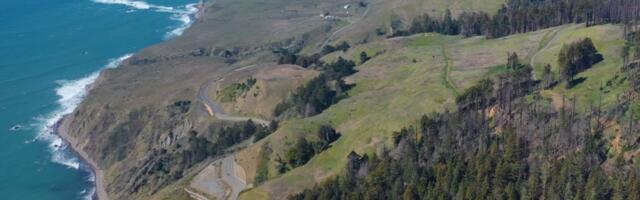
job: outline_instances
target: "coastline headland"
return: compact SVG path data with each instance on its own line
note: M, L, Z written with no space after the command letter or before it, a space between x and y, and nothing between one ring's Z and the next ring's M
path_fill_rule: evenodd
M53 130L52 134L59 136L64 142L64 144L55 144L58 145L62 145L58 148L70 147L66 149L76 156L80 161L80 170L87 170L92 175L93 179L94 189L91 193L91 199L106 200L110 200L106 189L104 173L104 169L100 168L96 161L90 157L88 153L83 150L84 142L91 142L89 141L80 141L69 134L69 127L73 119L72 112L64 115L51 127ZM199 3L186 5L187 11L183 12L183 17L177 19L184 24L167 33L167 39L173 39L181 36L184 31L189 28L196 20L202 16L202 12L204 9L204 4L201 0ZM85 93L89 93L93 87L99 84L104 70L118 67L127 61L133 54L128 54L111 63L106 68L100 70L96 79L85 88Z
M321 10L343 10L342 3L323 3L313 8L299 7L313 1L276 1L274 5L254 4L238 4L232 0L222 0L190 4L192 8L197 8L189 18L178 18L185 23L193 23L184 30L175 31L183 34L139 51L129 58L122 60L122 66L100 72L95 81L86 87L86 98L81 98L81 103L60 120L54 131L64 140L63 144L75 152L93 172L96 187L93 199L143 199L180 198L185 181L189 175L196 174L196 169L187 164L181 165L177 155L170 154L193 132L205 133L215 121L205 110L202 104L207 98L198 98L198 88L216 76L225 76L238 69L260 63L277 65L273 48L297 48L307 42L324 41L324 30L332 25L316 16ZM148 174L157 166L172 166L165 174ZM297 7L297 12L281 12L282 7Z

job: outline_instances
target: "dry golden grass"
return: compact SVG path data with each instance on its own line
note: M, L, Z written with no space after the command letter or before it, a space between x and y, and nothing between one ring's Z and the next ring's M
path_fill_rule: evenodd
M317 71L312 70L293 65L281 65L271 64L269 65L251 65L231 73L218 83L216 88L211 88L210 95L215 99L215 94L219 92L224 88L232 84L245 82L248 78L254 78L258 81L251 89L233 101L221 103L226 112L239 116L246 116L257 117L265 119L271 119L276 105L288 96L293 91L298 87L304 84L317 75Z

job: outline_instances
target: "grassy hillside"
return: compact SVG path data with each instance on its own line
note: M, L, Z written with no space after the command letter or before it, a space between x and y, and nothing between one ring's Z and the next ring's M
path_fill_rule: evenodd
M218 88L210 88L209 95L213 98L218 99L226 112L234 114L236 116L247 116L258 117L264 119L271 119L276 105L288 97L289 93L305 83L317 75L317 71L303 68L298 66L292 65L263 64L259 66L255 65L251 65L232 72L216 84ZM237 89L237 84L246 82L249 79L255 79L256 83L244 91ZM229 100L224 99L224 96L236 95L236 98Z
M369 11L364 15L355 16L350 20L353 24L343 30L332 39L333 43L345 40L351 43L358 43L372 41L376 38L384 37L376 34L378 29L390 34L391 22L396 21L401 22L402 26L408 26L413 18L427 13L433 16L443 16L445 9L450 9L455 17L459 13L466 11L484 11L490 13L496 12L505 1L505 0L409 0L375 0L369 2Z
M81 146L105 171L105 184L111 197L117 199L182 199L188 197L183 190L191 180L210 160L195 159L187 164L181 156L202 151L190 141L215 140L221 136L214 130L222 124L210 116L198 95L198 88L211 80L226 77L221 86L241 82L253 76L258 82L244 94L246 98L225 105L225 109L235 114L270 118L273 108L292 90L318 73L311 70L273 64L277 59L272 47L304 47L303 54L315 52L326 40L329 45L346 40L353 46L349 51L330 54L322 59L329 61L341 56L357 61L361 52L366 52L372 59L358 66L359 72L345 80L353 86L346 98L314 117L283 121L276 132L264 139L238 152L235 156L246 172L248 183L254 182L263 144L270 146L273 152L266 163L269 174L267 182L242 193L242 199L280 199L341 173L350 152L375 152L389 145L389 139L392 134L423 114L431 112L441 112L454 107L455 97L479 79L504 72L507 53L516 51L525 64L536 54L536 71L541 72L541 63L552 63L557 74L556 56L562 44L588 36L592 38L606 60L577 76L585 81L568 90L561 84L542 93L551 103L558 104L564 96L579 96L578 106L584 107L601 100L608 104L629 87L617 74L620 65L621 27L610 25L588 27L575 25L549 29L492 40L433 34L424 34L401 38L385 39L393 20L404 27L411 19L426 12L438 17L447 8L455 14L463 11L480 10L493 13L505 0L332 0L324 1L302 0L244 0L208 1L197 22L182 36L139 52L119 68L104 71L85 100L72 115L69 134L80 142ZM315 132L324 124L330 124L343 134L329 149L318 154L306 164L283 174L276 174L276 159L283 156L299 137L317 140ZM255 64L272 66L263 66L247 72L240 70ZM336 18L324 19L319 16L328 12ZM194 132L200 133L196 140L191 137ZM640 104L636 104L636 112L640 114Z
M345 164L347 154L352 151L360 153L380 150L387 143L391 133L411 124L405 124L412 119L418 119L419 115L431 112L442 111L452 107L456 93L473 84L479 79L500 73L509 52L518 52L522 63L529 63L531 57L541 50L534 63L553 63L555 72L556 53L562 44L585 37L591 37L605 57L605 61L579 75L587 78L585 82L569 90L560 85L542 94L553 92L558 94L575 95L586 102L600 95L605 99L615 99L615 95L628 87L624 83L612 88L609 93L603 94L598 89L600 82L610 79L619 71L620 64L619 57L622 44L620 27L611 25L588 27L581 25L571 25L503 38L488 40L480 37L466 38L428 34L384 40L354 47L347 52L339 52L326 56L324 60L331 60L341 56L358 61L359 52L364 51L373 56L371 60L358 67L359 72L347 79L356 86L350 92L350 97L333 106L321 114L310 118L285 122L277 132L258 144L240 153L241 165L255 165L256 161L248 155L257 155L261 143L268 142L273 149L275 155L283 156L286 149L292 145L296 138L302 136L313 139L312 133L322 124L329 123L344 134L332 147L313 158L308 164L281 175L276 175L274 155L270 164L270 174L271 180L257 188L245 192L242 196L245 200L268 196L276 199L305 187L310 187L326 178L339 173ZM557 31L557 40L551 40ZM548 42L554 42L544 49ZM536 70L541 67L536 64ZM252 180L251 174L247 179Z
M604 105L616 102L616 97L629 90L629 86L627 82L622 81L624 76L620 70L622 66L621 50L624 44L622 27L614 25L606 25L590 27L586 28L582 25L573 25L571 26L565 26L560 28L556 40L551 43L547 49L543 49L539 56L535 59L535 68L537 75L542 73L543 63L551 64L553 73L557 76L559 71L557 62L559 52L563 45L588 37L592 39L597 49L604 57L604 61L597 64L590 69L577 75L576 79L585 78L583 82L569 89L565 88L566 83L562 83L552 89L543 92L547 97L552 98L556 101L564 95L567 99L577 97L577 106L583 110L591 104L597 104L601 101Z
M379 30L390 34L391 22L396 21L400 22L402 26L408 26L412 19L426 13L436 16L441 16L446 9L450 9L455 17L459 13L466 11L483 11L491 13L496 12L506 0L481 0L477 1L469 0L373 0L369 1L362 1L367 3L367 7L353 6L348 10L338 10L342 17L338 22L332 25L332 28L326 32L336 34L330 38L329 44L334 44L341 41L347 41L352 44L369 42L386 36L375 34ZM303 52L311 54L318 49L320 44L324 42L328 37L324 37L320 41L316 40L309 41L312 45L306 46Z

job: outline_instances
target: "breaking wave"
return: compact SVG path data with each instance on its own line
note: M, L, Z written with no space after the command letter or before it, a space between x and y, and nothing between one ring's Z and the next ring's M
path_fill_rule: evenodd
M181 22L181 25L168 32L165 36L165 39L168 39L182 35L186 29L190 27L193 23L195 19L195 15L197 14L199 10L197 6L197 4L188 4L181 10L185 12L183 12L175 14L170 18Z
M53 161L75 169L80 169L80 164L79 159L68 152L67 145L62 138L58 136L55 132L59 122L63 117L65 115L72 113L75 108L79 105L86 95L91 84L97 79L99 72L95 72L87 76L77 80L67 81L69 80L57 81L60 86L56 89L56 93L59 98L57 101L59 108L46 117L40 117L41 125L37 139L48 142L50 150L53 154ZM117 59L112 60L103 68L114 68L132 55L128 54Z
M174 12L174 10L172 7L155 5L142 1L121 0L93 0L93 2L105 4L111 4L124 5L135 9L144 10L152 9L163 12Z
M96 194L96 188L94 187L92 187L87 190L85 190L81 191L80 195L84 198L81 199L88 200L92 200ZM95 176L93 173L89 173L91 174L88 177L88 181L94 183L95 183Z
M177 21L182 23L171 30L165 34L165 39L170 39L182 35L186 29L192 25L194 21L196 15L199 9L196 3L187 5L177 8L167 6L163 6L151 4L143 1L121 0L93 0L93 2L105 4L111 4L124 5L134 9L141 10L153 10L153 11L170 13L174 14L170 18Z
M70 168L78 170L83 169L92 173L90 169L83 165L81 161L68 147L69 144L56 134L58 126L62 118L66 115L72 113L75 108L79 105L86 95L91 85L99 76L99 71L80 79L69 81L57 81L60 86L56 89L56 93L59 98L57 102L60 107L45 117L40 117L37 119L40 123L39 132L35 139L46 142L52 154L52 161ZM104 68L114 68L116 67L125 60L132 56L130 53L119 58L111 60ZM92 197L94 194L85 194L85 196ZM89 193L96 192L93 188ZM89 179L94 182L95 177Z
M57 102L58 108L46 116L36 117L38 133L34 141L37 140L46 142L52 155L51 159L54 162L75 170L86 170L91 173L87 180L95 183L95 176L89 167L85 165L81 159L69 148L69 144L56 134L59 123L64 116L73 112L76 107L83 101L91 86L99 76L100 70L80 79L74 80L63 80L57 81L58 86L55 91L58 98ZM172 7L149 4L143 1L121 0L92 0L93 2L105 4L113 4L124 5L137 10L151 10L157 12L171 13L171 19L181 22L165 34L165 39L169 39L181 35L187 28L193 24L198 8L197 4L190 4L176 8ZM102 69L115 68L125 60L131 57L133 54L128 54L112 60ZM92 188L82 191L80 195L85 199L91 199L95 196L96 188ZM33 141L25 141L28 143Z

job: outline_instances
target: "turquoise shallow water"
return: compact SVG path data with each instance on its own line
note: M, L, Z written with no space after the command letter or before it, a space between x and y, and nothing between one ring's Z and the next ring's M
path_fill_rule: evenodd
M62 114L70 112L82 99L86 85L92 82L98 71L106 67L115 67L118 58L150 45L155 44L179 34L181 29L189 25L189 13L194 12L193 5L187 6L196 0L157 0L153 1L105 0L1 0L0 5L0 199L17 199L62 200L90 198L93 190L92 176L74 154L67 149L60 139L50 133L51 127Z

